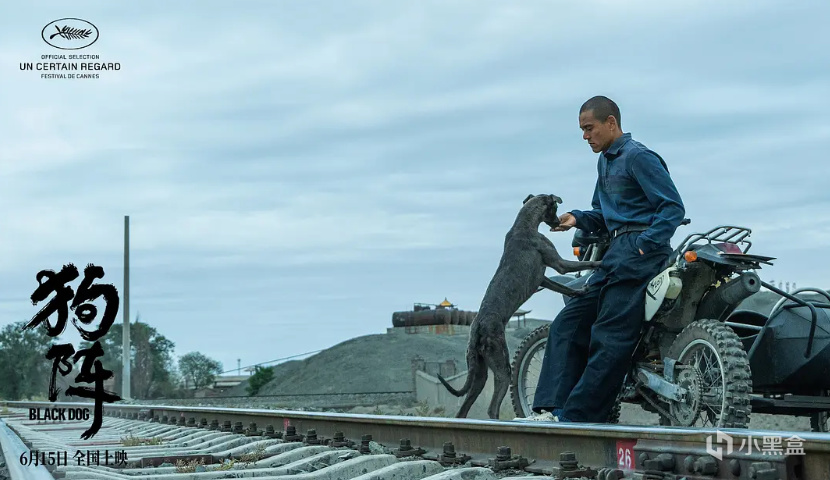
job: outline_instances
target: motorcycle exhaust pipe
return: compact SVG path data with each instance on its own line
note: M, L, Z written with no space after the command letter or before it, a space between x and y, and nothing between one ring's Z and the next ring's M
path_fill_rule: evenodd
M723 283L704 297L697 310L696 319L709 319L722 320L732 313L741 301L760 291L761 281L757 274L753 272L745 272L727 282Z

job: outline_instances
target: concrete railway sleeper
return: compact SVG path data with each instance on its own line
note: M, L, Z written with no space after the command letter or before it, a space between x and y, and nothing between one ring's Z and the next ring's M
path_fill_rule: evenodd
M277 410L127 405L106 405L102 428L91 440L81 440L80 435L92 420L29 420L28 409L81 405L38 402L0 402L11 412L0 416L0 434L16 435L30 452L67 452L65 461L37 466L42 476L45 469L51 478L84 480L136 479L205 480L226 478L363 480L560 478L587 479L787 479L830 480L830 435L825 433L752 431L744 429L719 431L673 427L638 427L619 425L538 424L484 420L334 414ZM804 454L770 455L740 451L741 445L775 435L800 438ZM6 456L6 462L27 463L23 460ZM735 451L722 441L728 435ZM713 439L722 448L712 451ZM95 460L88 452L100 452ZM37 467L29 460L28 470Z

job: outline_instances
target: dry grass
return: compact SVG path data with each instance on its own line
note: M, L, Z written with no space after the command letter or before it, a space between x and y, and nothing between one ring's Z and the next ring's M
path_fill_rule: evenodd
M241 456L239 461L245 464L246 467L250 466L256 462L265 458L266 458L265 445L258 445L254 450Z
M160 438L156 437L150 438L141 438L130 434L126 437L121 437L121 443L122 445L130 447L146 445L160 445L164 442Z
M197 460L191 460L186 462L182 460L177 460L175 467L177 473L195 473L198 466L204 466L204 459L199 459Z

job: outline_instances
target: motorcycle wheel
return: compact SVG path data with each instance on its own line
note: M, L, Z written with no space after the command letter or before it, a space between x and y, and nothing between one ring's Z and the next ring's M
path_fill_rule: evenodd
M541 371L541 367L544 356L546 344L549 334L550 323L535 329L523 340L515 352L511 366L511 399L516 416L525 418L531 415L537 382Z
M511 364L511 399L516 416L526 418L532 414L532 408L536 387L541 370L542 363L549 334L550 324L546 324L535 329L524 339L517 349ZM618 399L613 408L609 417L608 423L619 423L622 402Z
M674 374L676 382L689 391L686 397L679 401L669 401L669 412L676 418L666 418L661 414L661 424L690 427L742 428L748 427L751 410L750 397L752 390L752 379L748 358L739 338L731 328L718 321L706 319L692 322L678 335L669 350L668 356L679 361Z
M816 432L830 432L830 412L827 411L811 414L810 419L811 431ZM823 391L821 396L830 396L830 391Z

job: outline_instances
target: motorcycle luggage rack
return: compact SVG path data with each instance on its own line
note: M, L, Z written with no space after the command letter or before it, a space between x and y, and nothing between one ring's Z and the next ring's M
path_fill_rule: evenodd
M752 242L746 239L751 233L751 229L743 227L730 225L721 225L710 230L704 233L694 233L689 235L682 241L677 250L681 254L685 252L691 245L701 240L705 240L710 244L714 242L720 242L738 244L744 244L747 246L743 249L743 253L747 253L752 246Z

